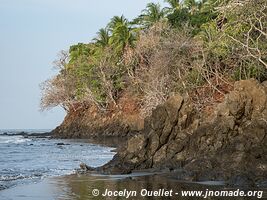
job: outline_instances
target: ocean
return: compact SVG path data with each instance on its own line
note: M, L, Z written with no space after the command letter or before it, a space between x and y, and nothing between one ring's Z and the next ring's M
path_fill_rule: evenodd
M0 132L0 200L65 200L126 199L126 197L118 197L116 191L135 192L129 199L190 199L194 196L182 196L183 192L192 191L203 192L204 196L209 191L214 191L218 192L227 190L235 191L245 189L245 192L249 189L257 192L253 199L266 198L266 188L232 188L219 181L201 182L183 181L174 177L179 177L179 169L176 173L145 171L122 175L107 175L94 173L80 174L75 173L81 162L94 167L100 166L111 160L114 155L114 148L93 144L88 140L63 140L33 137L26 137L19 135L7 135L9 134L18 133L22 131L33 133L45 131L27 130L6 130ZM175 195L171 196L157 196L143 195L142 191L148 191L151 193L159 191L173 191ZM228 199L228 197L209 196L208 199ZM237 196L230 198L234 200L240 200L244 197ZM58 145L63 143L66 145ZM199 199L203 199L202 195Z
M21 132L34 133L42 133L50 130L0 130L0 190L4 190L11 187L16 187L20 185L38 182L47 177L53 177L73 174L82 162L94 167L101 166L111 160L115 153L112 152L113 148L88 143L86 140L63 140L46 138L30 137L26 137L19 135L9 135L12 134L16 134Z

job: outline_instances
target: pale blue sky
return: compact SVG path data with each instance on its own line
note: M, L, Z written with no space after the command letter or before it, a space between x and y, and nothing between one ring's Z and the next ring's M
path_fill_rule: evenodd
M40 93L39 84L56 73L52 68L52 62L56 59L57 53L61 50L67 50L70 45L80 42L89 42L95 35L99 28L104 27L112 16L124 14L128 18L132 18L138 15L148 2L163 2L163 0L159 1L147 0L39 0L0 0L0 129L11 129L43 128L47 129L54 128L61 123L65 115L64 111L60 108L56 108L51 111L41 113L39 109Z

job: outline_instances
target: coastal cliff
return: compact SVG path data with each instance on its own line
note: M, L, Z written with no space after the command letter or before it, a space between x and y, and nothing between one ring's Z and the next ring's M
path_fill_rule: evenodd
M111 109L108 111L100 111L97 107L93 106L87 106L85 105L78 107L78 109L68 112L62 124L52 131L53 137L60 138L92 138L99 137L97 138L110 137L127 137L143 129L144 123L143 118L139 115L139 111L137 103L136 104L137 100L130 96L124 95L120 100L116 108Z
M127 145L121 148L112 161L99 169L105 173L129 173L135 170L149 169L149 168L174 170L175 169L183 169L184 171L179 175L179 179L195 181L212 180L226 180L235 184L251 184L255 186L259 183L264 183L267 178L267 140L266 136L267 130L267 82L260 83L255 80L237 81L234 86L234 90L227 95L223 103L218 104L212 113L198 113L188 99L179 95L170 97L167 102L157 107L149 118L145 120L145 127L143 131L128 140Z
M192 9L183 1L175 6L161 8L160 4L149 3L141 14L131 22L123 16L114 16L106 26L100 30L91 42L72 45L67 52L63 51L55 63L60 70L58 74L44 82L42 89L41 109L45 110L58 106L62 107L68 112L64 122L52 132L54 137L67 138L86 138L97 137L103 140L108 136L128 139L126 144L122 144L113 160L97 170L106 173L129 173L135 170L156 169L182 170L178 178L188 180L227 180L234 183L247 184L267 183L266 169L267 95L267 46L266 37L267 17L266 13L267 3L263 0L255 1L251 0L239 2L233 1L217 1L210 0L203 2L199 0L198 9Z

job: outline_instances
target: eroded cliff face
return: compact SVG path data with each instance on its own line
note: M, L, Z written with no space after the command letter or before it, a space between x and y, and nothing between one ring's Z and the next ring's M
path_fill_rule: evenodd
M145 126L143 131L139 134L129 139L126 146L121 148L118 153L111 162L100 168L101 172L112 173L129 173L133 170L153 168L161 169L166 168L171 170L179 168L184 169L184 172L179 175L181 179L200 181L203 180L227 180L231 183L246 184L253 184L262 183L267 180L267 141L266 137L267 129L267 83L260 83L255 80L243 80L235 83L234 90L227 95L223 103L219 104L214 111L208 115L201 113L197 113L193 106L188 99L181 96L173 96L164 104L157 107L153 112L151 117L145 120Z
M143 129L144 123L143 118L139 115L139 111L138 100L133 97L126 94L119 100L117 107L110 108L110 110L104 111L99 110L97 107L91 106L81 106L77 110L73 110L68 113L65 118L62 124L52 131L53 137L64 138L77 138L108 137L124 137L132 134Z

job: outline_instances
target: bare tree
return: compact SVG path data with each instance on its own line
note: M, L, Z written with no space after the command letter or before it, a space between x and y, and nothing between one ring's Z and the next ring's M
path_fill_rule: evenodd
M54 67L57 69L61 70L65 69L66 66L69 61L69 53L66 51L63 50L59 52L57 56L59 58L53 62Z
M145 116L149 115L154 108L165 101L172 93L186 93L198 84L194 84L202 77L192 77L195 71L199 70L198 66L202 64L201 55L201 51L202 49L200 44L190 36L189 32L190 28L186 28L182 31L178 32L172 29L167 24L156 24L147 31L142 33L136 47L134 56L136 56L135 60L138 60L138 64L135 68L134 72L131 73L132 77L132 87L137 88L141 94L141 110L143 115ZM200 74L198 71L196 74Z
M73 89L72 91L73 86L71 86L72 82L61 75L58 75L44 82L40 85L42 92L41 104L40 105L42 110L50 109L54 107L59 106L63 107L67 112L71 109L75 109L75 95Z
M229 33L227 36L233 41L243 48L245 50L243 56L252 58L256 60L261 64L267 69L267 11L267 2L264 0L247 0L242 2L242 6L237 8L234 12L239 12L239 17L236 21L232 22L231 26L235 26L238 27L242 26L245 31L241 37L237 37Z

